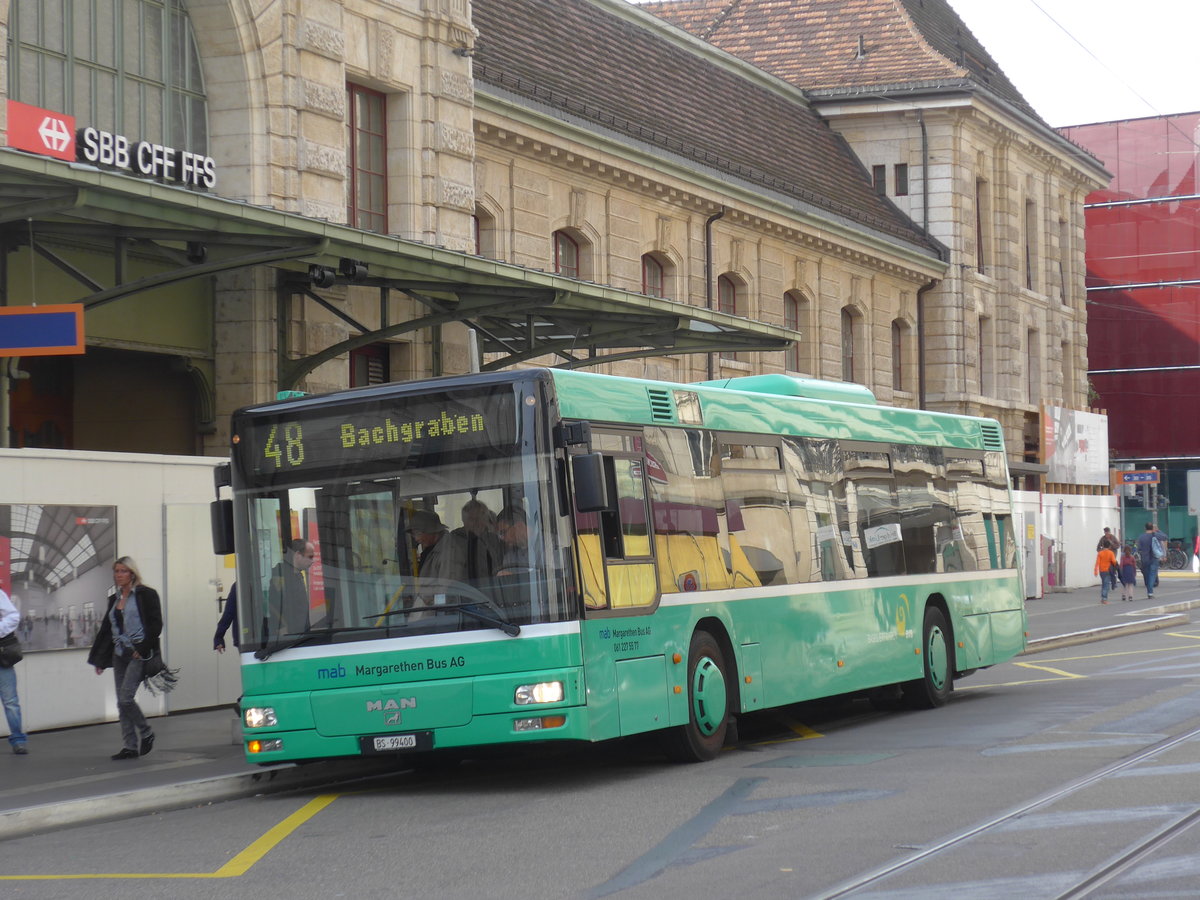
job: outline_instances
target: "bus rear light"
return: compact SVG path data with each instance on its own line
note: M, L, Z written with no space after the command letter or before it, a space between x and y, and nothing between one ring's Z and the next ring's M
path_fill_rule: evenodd
M566 715L556 715L534 718L518 719L514 720L514 731L521 732L559 728L564 726L566 721Z
M283 750L283 742L281 739L259 740L255 739L248 742L247 747L248 753L255 754L265 752L277 752Z
M561 681L521 685L515 688L514 703L518 705L528 705L532 704L561 702L564 697L564 687Z

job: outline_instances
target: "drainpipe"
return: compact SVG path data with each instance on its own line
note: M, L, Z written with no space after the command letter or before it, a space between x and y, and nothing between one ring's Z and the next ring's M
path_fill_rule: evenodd
M928 211L929 185L928 171L929 165L929 151L927 130L922 110L917 110L918 120L921 136L922 172L922 203L923 207L922 218L922 229L928 237L929 231L929 215Z
M940 283L937 278L918 289L916 299L918 366L918 408L925 409L927 404L926 391L925 317L925 295ZM922 231L929 238L929 150L927 130L922 110L918 109L917 114L921 137L922 216ZM939 243L938 250L939 257L946 257Z
M713 284L712 267L713 263L712 236L712 224L725 215L726 209L722 206L720 210L707 218L705 224L705 273L706 307L710 312L713 308ZM707 355L707 380L715 379L713 355L710 351Z
M939 284L939 280L935 279L918 289L916 297L918 366L918 409L926 409L926 367L925 344L925 295Z

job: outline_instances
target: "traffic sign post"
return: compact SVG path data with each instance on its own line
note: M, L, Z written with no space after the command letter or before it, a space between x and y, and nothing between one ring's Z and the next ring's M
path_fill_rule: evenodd
M1112 482L1114 486L1123 485L1156 485L1160 483L1160 473L1156 470L1134 470L1130 471L1113 471L1112 476Z

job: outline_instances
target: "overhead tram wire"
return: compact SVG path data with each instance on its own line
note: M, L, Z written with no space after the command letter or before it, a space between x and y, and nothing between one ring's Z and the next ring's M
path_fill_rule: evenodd
M1195 148L1200 150L1200 146L1192 135L1185 132L1165 114L1127 82L1122 77L1095 54L1092 50L1056 19L1036 0L1028 0L1033 6L1108 72L1124 87L1151 110L1156 116L1167 120L1167 124L1183 137Z

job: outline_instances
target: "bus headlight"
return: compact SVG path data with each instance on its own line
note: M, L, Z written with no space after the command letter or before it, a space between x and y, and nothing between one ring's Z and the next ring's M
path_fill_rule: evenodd
M262 708L253 707L244 709L244 723L247 728L252 728L273 727L278 725L278 721L275 709L268 707Z
M555 681L521 685L515 689L514 702L518 705L524 705L559 702L564 699L564 689L562 681Z

